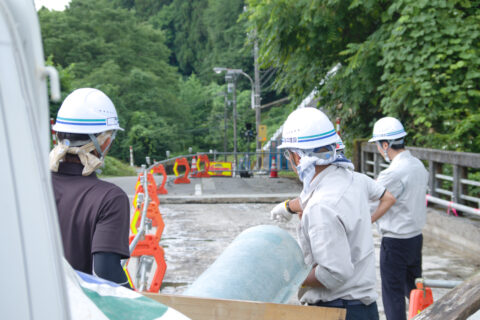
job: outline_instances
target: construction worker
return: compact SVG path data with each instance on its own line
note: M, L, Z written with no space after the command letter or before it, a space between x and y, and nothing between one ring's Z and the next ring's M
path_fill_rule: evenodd
M58 144L50 153L50 166L57 209L65 256L74 269L103 278L128 287L128 281L121 265L121 259L129 258L129 222L130 208L128 196L116 185L98 179L95 172L101 166L118 130L123 130L119 125L116 110L111 100L100 90L89 88L83 88L74 91L67 96L60 108L53 129L57 132Z
M379 151L386 161L390 163L389 167L380 173L377 179L378 183L386 187L397 199L396 203L382 216L372 215L372 222L376 222L379 231L382 236L380 255L380 270L382 282L382 297L385 313L388 320L406 319L405 306L405 297L409 297L410 291L415 288L415 279L422 276L422 230L426 221L426 204L425 200L428 178L428 173L421 161L411 155L404 145L404 138L407 134L399 120L392 117L384 117L375 123L372 137L368 142L375 142Z
M287 200L276 205L271 211L271 219L276 220L280 222L287 222L291 219L293 214L298 214L300 220L302 215L303 210L302 205L302 196L304 196L303 193L298 197L291 200ZM336 151L337 155L336 159L336 163L344 162L344 166L348 169L354 170L353 165L349 159L345 157L344 152L345 146L341 138L338 135L338 139L336 143ZM285 155L288 159L288 150Z
M292 166L303 183L302 199L303 215L297 230L299 242L306 264L312 267L299 292L299 299L302 304L329 307L346 308L347 319L378 319L374 250L369 207L369 200L380 200L378 210L385 211L396 201L392 195L384 188L365 175L349 170L344 161L339 161L335 150L337 138L333 125L324 113L314 108L301 108L291 113L284 124L282 143L278 148L287 150Z

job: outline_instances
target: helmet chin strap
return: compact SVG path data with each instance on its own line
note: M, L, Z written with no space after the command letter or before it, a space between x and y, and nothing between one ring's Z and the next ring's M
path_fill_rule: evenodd
M394 140L389 140L389 144L387 148L385 149L384 150L382 145L378 140L377 143L380 147L382 150L384 154L384 158L387 163L390 163L391 161L391 160L388 155L388 151L394 142Z
M110 141L108 145L106 146L105 151L103 151L98 141L97 137L93 134L89 134L89 136L93 143L96 149L100 156L100 160L103 161L104 159L105 152L108 151L114 140L116 135L116 130L114 130L110 138Z

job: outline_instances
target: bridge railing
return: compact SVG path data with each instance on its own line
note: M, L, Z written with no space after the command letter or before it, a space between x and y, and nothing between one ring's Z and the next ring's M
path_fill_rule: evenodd
M468 213L480 215L480 154L413 147L406 147L413 155L423 161L429 172L429 176L427 201L435 203L450 209L456 214L456 210ZM372 143L360 142L360 147L356 149L360 151L360 164L359 171L376 179L381 170L389 166L378 152L376 145Z

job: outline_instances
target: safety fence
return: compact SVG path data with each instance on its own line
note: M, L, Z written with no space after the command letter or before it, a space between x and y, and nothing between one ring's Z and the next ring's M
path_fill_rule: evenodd
M158 165L148 169L143 165L135 187L135 195L133 199L133 205L134 211L130 225L129 249L130 253L130 259L122 261L123 267L132 288L138 291L159 292L167 267L164 256L164 251L160 244L161 237L165 226L159 207L160 203L158 195L167 193L166 189L164 188L167 176L163 165ZM160 174L164 177L161 185L157 186L153 174Z
M288 161L280 150L273 150L270 152L263 151L259 152L237 152L236 154L232 152L221 152L213 151L202 153L180 155L159 161L154 161L151 167L155 166L155 164L162 164L166 167L168 171L174 166L177 159L185 158L189 164L189 168L191 171L198 170L199 166L203 168L205 166L202 159L198 165L198 157L208 157L209 165L211 166L220 163L229 163L229 169L231 166L232 175L234 176L246 171L251 173L268 174L273 166L277 171L286 170L291 170L290 165ZM214 170L210 170L210 176L212 176L216 168L211 168Z
M173 184L189 184L193 178L210 178L216 176L235 176L235 170L229 161L217 161L219 156L231 156L232 153L225 153L214 154L200 153L180 156L156 162L151 166L142 165L135 187L135 192L133 203L134 212L131 219L129 243L130 259L122 260L122 265L132 288L138 291L159 292L167 267L164 256L164 251L160 244L162 235L165 225L160 210L160 203L159 194L169 194L165 186L168 179L166 166L171 166L174 176ZM248 164L249 154L241 154ZM156 180L160 175L162 179L157 185ZM247 166L238 172L247 171ZM273 159L278 155L272 155Z
M446 208L448 214L452 213L458 215L457 210L462 212L476 215L480 215L480 154L472 153L447 151L434 149L411 147L406 147L412 154L412 155L422 160L428 169L429 173L428 192L426 198L427 202L437 204ZM355 150L359 150L360 171L374 178L377 177L381 170L388 167L383 158L379 153L375 144L364 142L359 142L360 146L356 146Z

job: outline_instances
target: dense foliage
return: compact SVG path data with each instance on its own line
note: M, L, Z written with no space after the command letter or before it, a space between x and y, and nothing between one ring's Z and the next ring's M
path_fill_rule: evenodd
M281 69L281 75L277 79L278 85L290 89L293 94L302 95L314 88L318 88L321 96L320 105L333 117L341 117L344 128L343 133L349 143L353 137L368 137L374 121L384 115L397 116L404 122L410 138L409 144L456 150L480 152L480 94L479 68L480 58L480 1L456 0L358 0L354 1L338 0L249 0L248 16L251 29L257 28L262 45L261 54L264 65ZM338 63L342 66L335 75L322 82L328 70Z
M40 9L39 14L46 58L60 71L63 97L76 88L88 86L101 89L111 97L117 108L124 132L120 133L110 154L128 161L128 146L133 145L136 164L142 163L147 155L155 159L164 159L166 149L175 154L186 153L190 146L195 151L223 150L225 133L228 139L227 150L233 150L232 113L231 93L226 95L225 76L212 73L215 66L241 69L253 77L252 35L258 35L262 67L262 104L278 99L285 91L292 97L290 104L262 110L262 123L267 125L270 135L281 125L290 111L313 89L317 89L321 98L319 104L332 118L341 117L343 137L349 145L354 138L369 137L375 120L386 115L398 116L406 126L410 145L465 151L480 152L480 0L190 0L72 0L68 8L61 12ZM250 106L250 82L241 76L237 82L239 151L247 150L247 144L241 137L247 123L255 123L254 113ZM51 104L51 114L54 118L60 104ZM338 65L338 70L327 78L327 73Z
M109 155L128 161L129 154L128 147L133 145L135 162L142 163L147 155L155 159L164 158L168 149L174 154L185 153L190 146L195 152L216 149L223 152L225 104L225 89L223 76L218 76L211 70L215 66L226 66L234 68L252 67L251 49L246 44L245 26L236 22L243 9L243 1L176 1L73 0L65 11L50 11L44 8L39 11L45 54L49 64L56 66L60 73L63 98L74 89L81 87L95 87L105 92L115 104L124 132L119 133ZM246 122L254 122L254 114L250 107L250 86L248 82L239 80L237 93L239 135ZM233 149L232 132L232 112L231 106L226 110L227 122L228 151ZM51 104L51 116L55 117L60 104Z

